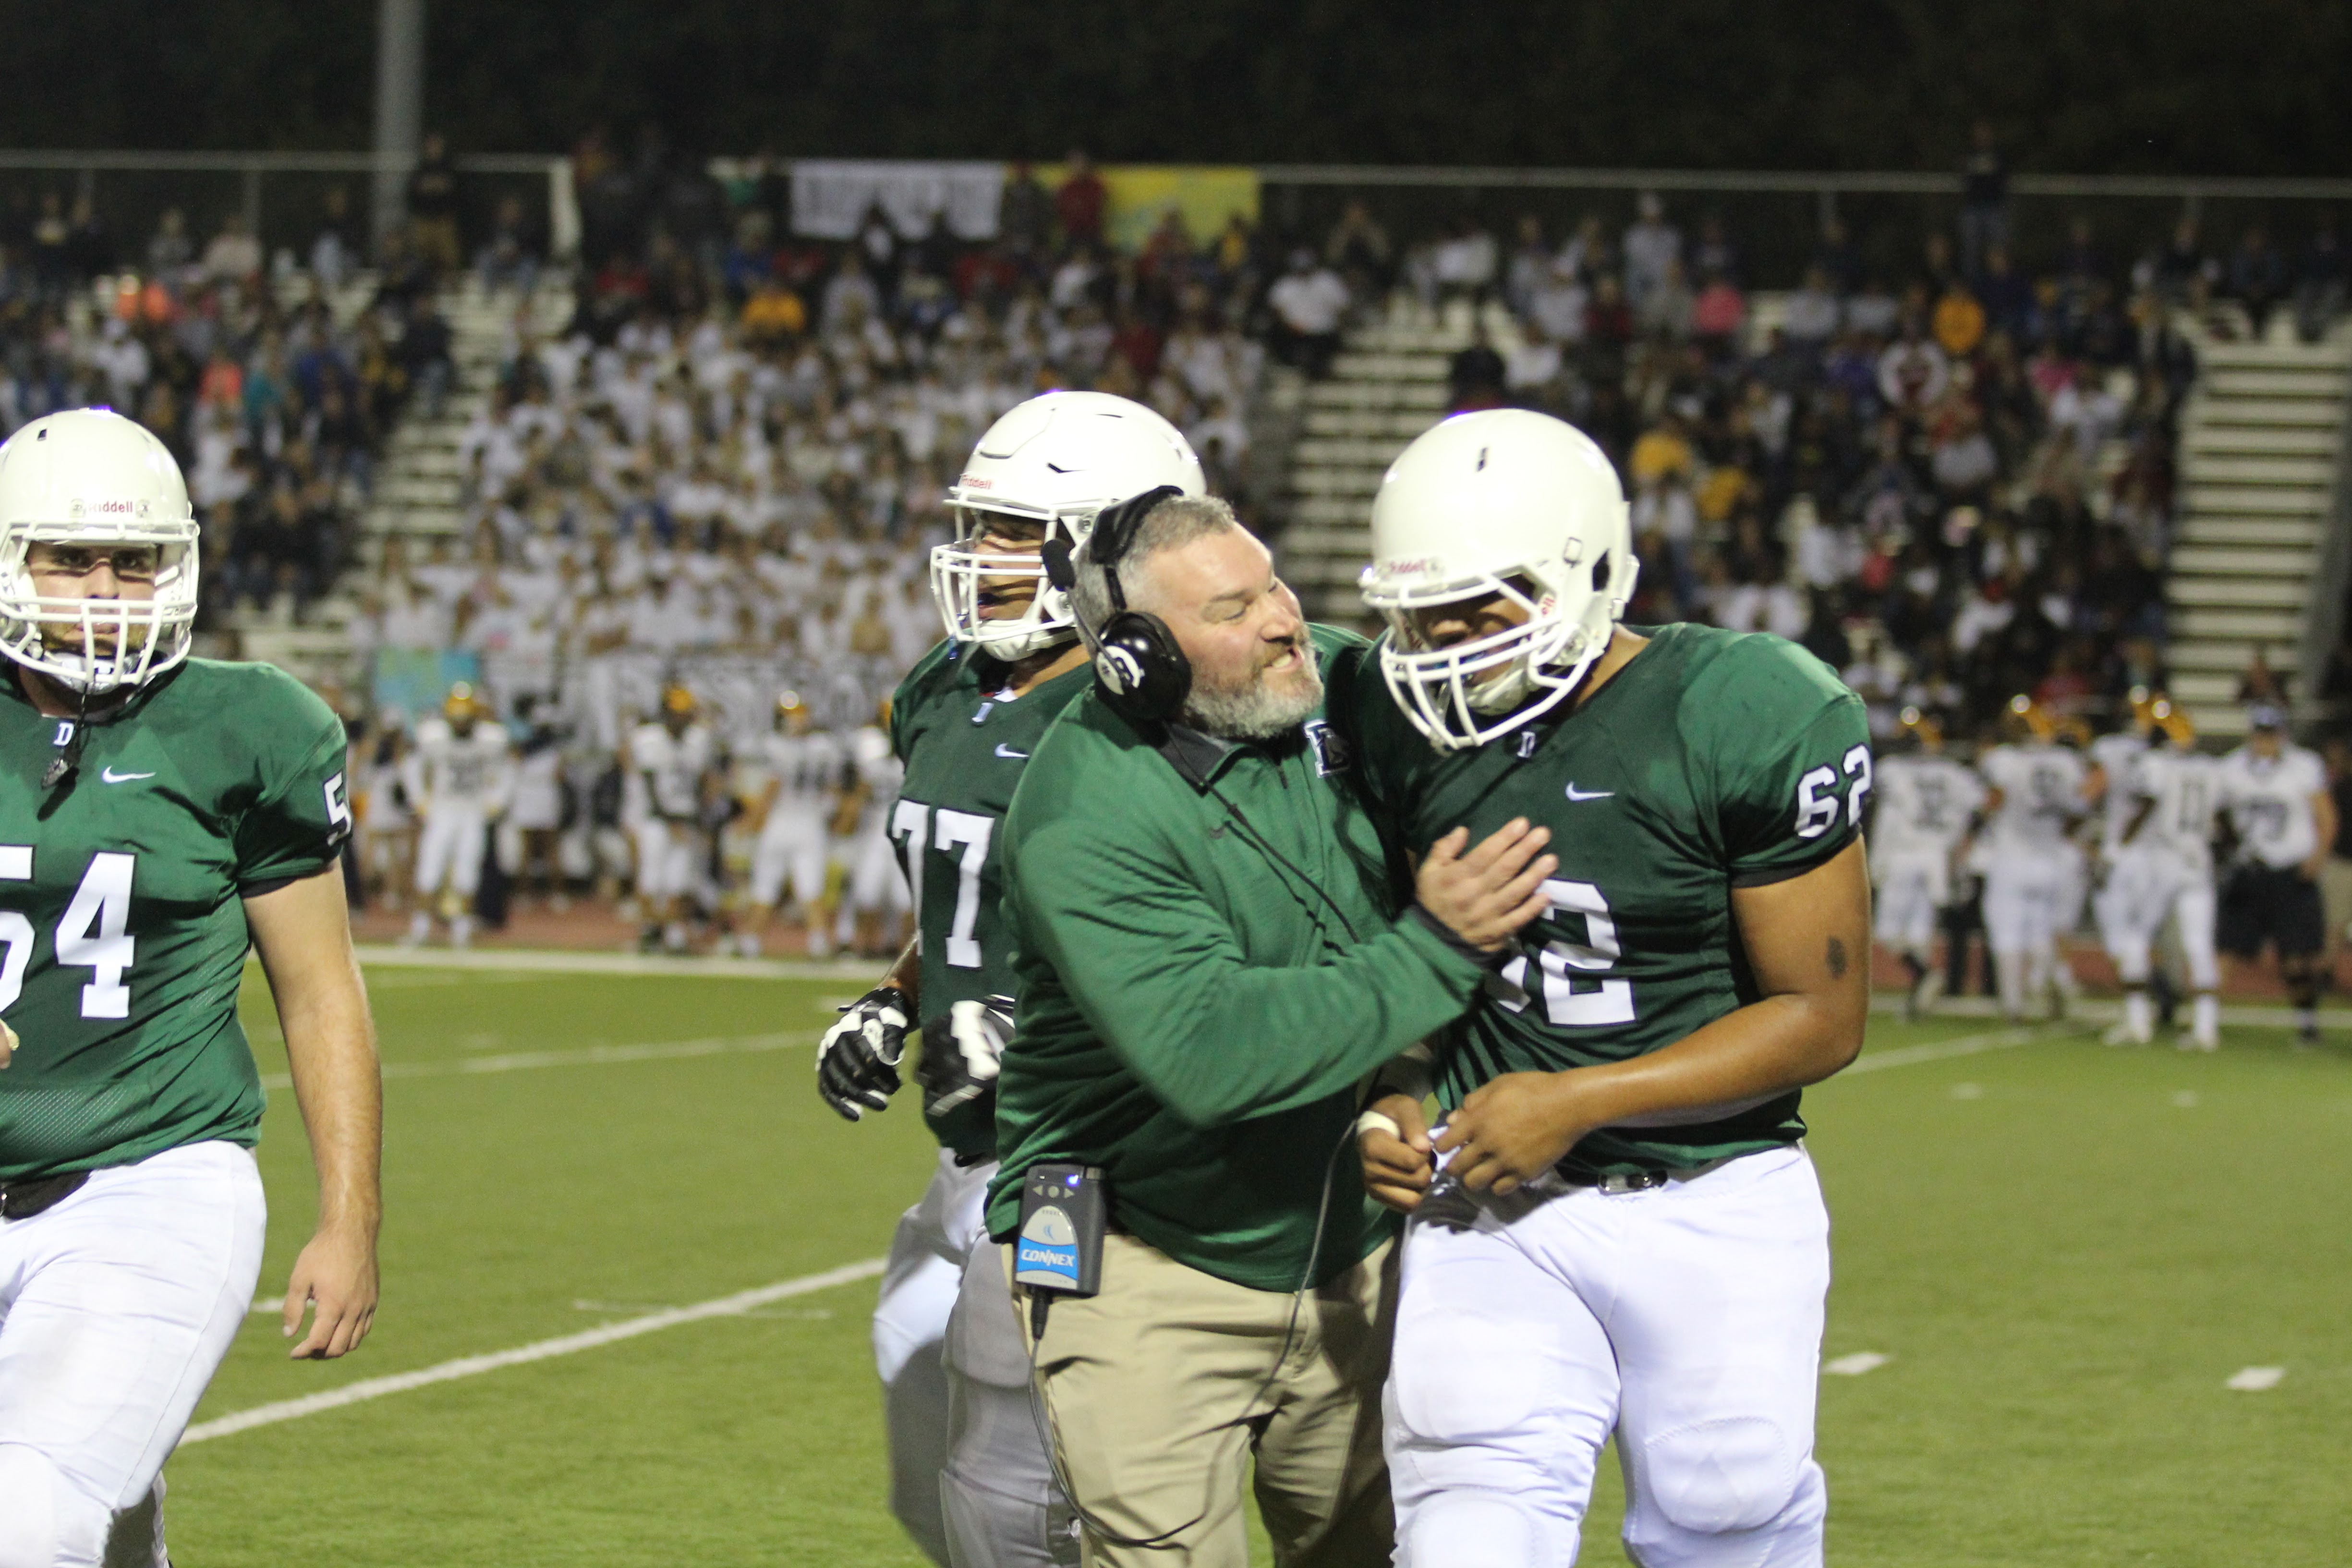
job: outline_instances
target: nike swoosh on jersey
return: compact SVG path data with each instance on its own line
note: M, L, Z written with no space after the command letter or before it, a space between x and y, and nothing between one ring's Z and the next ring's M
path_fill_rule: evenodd
M1001 742L995 746L995 755L1000 758L1010 760L1025 760L1031 753L1012 749Z
M116 773L110 766L101 769L101 777L104 783L110 784L153 778L156 774L152 772L143 773Z
M1580 792L1571 781L1566 787L1566 798L1571 802L1579 802L1612 798L1616 792Z

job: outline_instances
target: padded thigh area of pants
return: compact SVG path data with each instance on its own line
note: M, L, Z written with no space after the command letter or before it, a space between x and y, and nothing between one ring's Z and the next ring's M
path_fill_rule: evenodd
M1656 1435L1644 1445L1643 1462L1646 1494L1665 1519L1685 1531L1715 1533L1755 1529L1774 1520L1793 1498L1800 1478L1802 1457L1792 1450L1778 1423L1751 1415L1703 1421Z
M1412 1438L1444 1445L1491 1441L1528 1431L1535 1423L1544 1381L1527 1365L1527 1324L1521 1321L1489 1319L1465 1314L1450 1322L1444 1336L1416 1336L1412 1342L1424 1353L1399 1358L1392 1368L1396 1416ZM1426 1353L1432 1347L1442 1347L1442 1353Z
M99 1568L111 1511L105 1504L72 1488L47 1456L23 1444L0 1444L0 1568Z

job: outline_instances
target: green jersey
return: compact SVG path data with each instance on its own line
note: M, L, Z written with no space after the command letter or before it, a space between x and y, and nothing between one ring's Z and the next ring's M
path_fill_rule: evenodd
M916 907L921 956L919 1008L926 1040L947 1041L949 1011L958 1002L1010 996L1015 992L1009 941L1001 912L1001 824L1029 756L1049 724L1092 683L1091 667L1084 663L1013 698L1005 689L1007 666L950 640L935 646L903 680L892 703L892 743L906 773L887 826ZM982 1094L930 1123L941 1144L969 1160L992 1157L994 1150L993 1096Z
M116 713L89 724L76 773L47 790L42 777L71 734L72 721L41 716L23 695L13 666L0 670L0 1007L21 1043L0 1078L0 1181L109 1166L205 1140L257 1142L264 1097L236 1007L249 935L241 899L320 871L349 830L343 727L324 702L275 667L193 659L152 682Z
M1113 1222L1181 1263L1254 1289L1290 1290L1346 1270L1395 1234L1395 1218L1363 1193L1351 1135L1362 1078L1463 1014L1486 970L1422 917L1397 910L1384 843L1361 795L1349 750L1328 725L1366 678L1367 644L1348 631L1317 626L1310 630L1326 686L1326 711L1274 741L1233 744L1171 725L1163 734L1138 729L1092 694L1072 704L1045 739L1006 820L1006 921L1016 939L1020 1026L1003 1058L997 1115L1003 1165L991 1184L987 1221L999 1240L1018 1229L1024 1173L1039 1163L1071 1162L1104 1170Z
M1651 643L1578 710L1564 704L1530 725L1474 750L1440 754L1409 727L1389 694L1375 688L1356 705L1368 779L1391 835L1415 855L1454 826L1467 826L1473 845L1517 816L1550 828L1559 868L1545 887L1552 908L1520 934L1528 953L1489 982L1477 1006L1453 1029L1440 1064L1438 1098L1449 1109L1486 1080L1514 1071L1559 1071L1658 1051L1759 997L1731 917L1731 890L1796 877L1826 862L1856 837L1873 773L1864 705L1821 660L1781 638L1678 624L1648 631ZM1574 1164L1602 1173L1681 1168L1797 1141L1804 1131L1795 1091L1694 1124L1598 1130L1571 1151Z

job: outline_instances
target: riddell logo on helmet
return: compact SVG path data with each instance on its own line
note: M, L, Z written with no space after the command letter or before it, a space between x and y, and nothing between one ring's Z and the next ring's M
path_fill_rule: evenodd
M960 482L963 488L987 489L993 489L992 481L968 474L961 475Z
M1443 563L1439 558L1413 558L1386 562L1383 568L1387 574L1398 576L1427 574L1441 570Z
M120 500L88 501L77 499L68 504L68 516L77 520L88 516L123 517L147 515L148 504L143 500Z

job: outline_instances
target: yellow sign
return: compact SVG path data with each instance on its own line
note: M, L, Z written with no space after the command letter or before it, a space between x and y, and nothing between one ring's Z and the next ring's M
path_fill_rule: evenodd
M1171 208L1180 214L1195 247L1207 246L1220 234L1236 213L1255 226L1259 214L1260 190L1256 171L1246 166L1108 165L1097 167L1108 195L1104 231L1108 241L1126 252L1140 250ZM1034 165L1034 175L1049 194L1057 190L1067 174L1063 165Z

